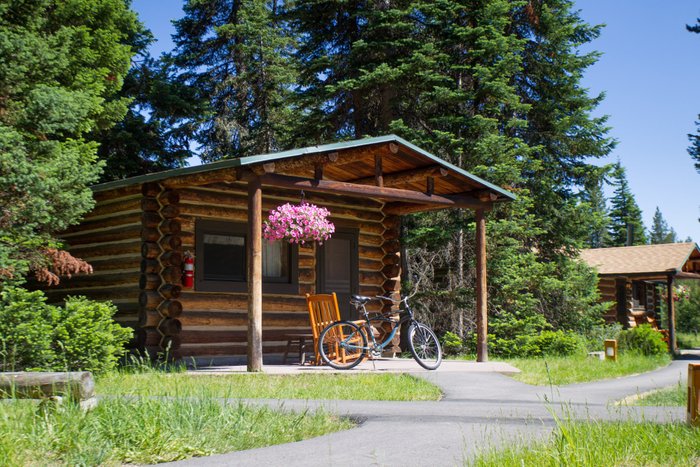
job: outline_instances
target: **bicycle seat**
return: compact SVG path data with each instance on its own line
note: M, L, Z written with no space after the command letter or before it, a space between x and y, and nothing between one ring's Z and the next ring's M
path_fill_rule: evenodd
M351 304L358 305L363 305L372 300L372 298L370 297L359 295L352 295L350 300Z

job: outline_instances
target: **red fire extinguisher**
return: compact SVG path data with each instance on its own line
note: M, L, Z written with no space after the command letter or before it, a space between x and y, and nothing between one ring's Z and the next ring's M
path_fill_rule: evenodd
M192 288L194 285L194 257L191 252L187 251L184 255L184 266L182 282L183 282L183 287L188 288Z

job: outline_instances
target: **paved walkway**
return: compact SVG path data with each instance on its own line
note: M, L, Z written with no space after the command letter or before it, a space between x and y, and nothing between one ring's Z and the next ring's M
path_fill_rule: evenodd
M684 382L689 360L674 362L667 367L646 374L598 382L555 387L537 387L524 384L497 372L497 366L480 373L472 364L469 371L459 371L449 362L434 373L414 369L413 374L423 377L443 388L444 398L437 402L258 400L247 400L252 404L262 404L287 410L301 410L321 408L356 419L361 423L354 429L299 442L178 462L178 466L337 466L341 465L404 466L439 466L462 465L483 449L495 448L520 442L529 442L549 435L555 425L554 415L581 419L625 419L630 418L660 421L685 420L685 408L663 408L614 406L614 402L631 395Z

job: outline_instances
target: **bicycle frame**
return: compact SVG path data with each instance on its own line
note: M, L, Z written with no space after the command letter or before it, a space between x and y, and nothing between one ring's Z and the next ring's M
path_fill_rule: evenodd
M366 309L365 304L360 304L355 306L359 313L363 316L364 320L360 328L365 330L368 338L368 346L362 348L365 352L372 351L380 351L387 347L392 341L403 324L406 323L412 324L415 320L411 309L407 302L407 298L404 298L399 301L393 303L403 303L403 310L399 310L400 319L396 321L387 316L387 313L381 313L375 316L370 317ZM380 343L378 343L372 331L372 322L386 322L391 323L392 329L388 336Z

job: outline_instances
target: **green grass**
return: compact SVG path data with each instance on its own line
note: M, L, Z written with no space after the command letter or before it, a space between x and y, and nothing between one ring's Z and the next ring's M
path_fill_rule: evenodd
M634 405L649 406L686 406L687 400L687 387L683 386L679 383L678 385L652 392L641 398L635 401Z
M422 379L402 374L351 374L345 375L331 374L279 375L251 374L229 375L194 375L182 373L169 373L155 371L138 374L123 373L115 372L97 379L97 390L98 394L121 395L138 395L183 397L198 396L204 392L212 397L239 398L260 398L378 400L411 401L437 400L442 396L439 388Z
M683 349L687 349L700 348L700 334L696 333L678 332L676 336L679 348Z
M700 460L700 430L681 424L664 424L628 422L601 422L590 420L586 422L561 422L555 429L552 437L548 440L521 447L517 446L500 451L488 452L475 460L474 465L479 466L628 466L696 466Z
M283 413L266 408L250 407L238 403L227 405L210 398L177 400L112 398L102 400L94 410L85 413L70 404L42 409L32 401L21 400L0 404L0 464L13 466L34 465L98 465L151 464L296 441L352 427L352 422L322 412L306 413Z
M618 377L646 372L666 365L670 363L670 357L666 355L654 356L643 356L632 354L620 354L618 362L604 361L582 355L577 355L566 357L555 357L516 359L507 359L506 362L521 370L520 374L512 375L515 379L532 385L562 385L583 382L587 382Z

